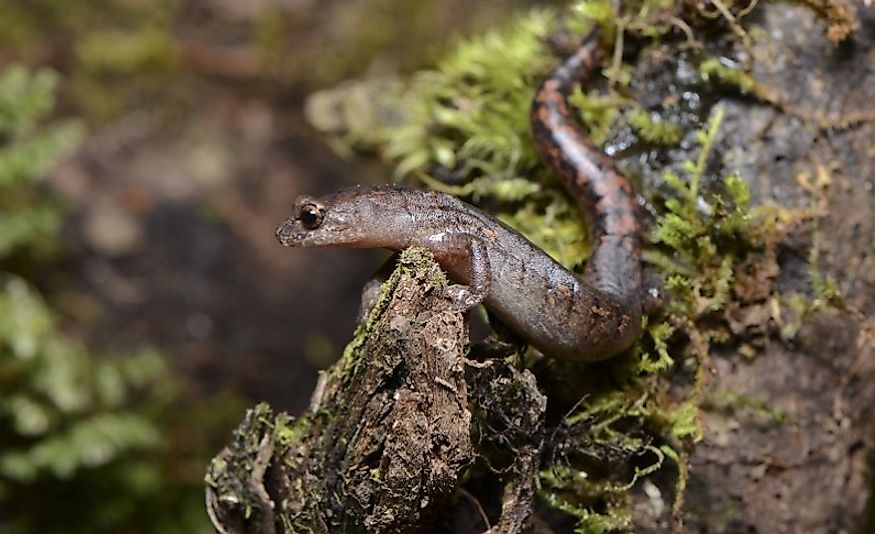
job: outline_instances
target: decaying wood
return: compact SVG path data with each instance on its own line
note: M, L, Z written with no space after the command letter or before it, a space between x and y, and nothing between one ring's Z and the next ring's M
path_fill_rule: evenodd
M501 515L494 526L496 532L519 532L530 515L538 464L539 438L545 404L531 374L499 360L481 363L467 361L468 339L466 320L442 294L447 281L428 251L412 248L401 255L397 269L383 289L383 295L337 365L324 375L309 412L296 421L263 405L251 410L236 432L233 442L214 460L208 474L208 506L214 525L223 532L313 531L318 532L389 532L443 530L454 523L453 514L447 514L464 469L476 463L473 436L504 451L503 456L512 459L498 486L506 489ZM491 418L514 422L513 430L486 424L503 438L490 439L490 431L472 431L472 408L484 420ZM488 530L491 522L488 516L476 531ZM469 394L469 381L479 389L475 395ZM480 398L487 391L496 398ZM474 497L470 506L480 507Z

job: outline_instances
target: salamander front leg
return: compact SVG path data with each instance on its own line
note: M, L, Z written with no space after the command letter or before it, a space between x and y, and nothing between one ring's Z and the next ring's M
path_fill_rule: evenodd
M466 246L467 252L467 266L469 285L453 284L446 288L445 295L452 300L457 309L461 312L466 312L483 301L489 293L491 280L489 260L485 245L479 238L472 236L463 236L468 241Z

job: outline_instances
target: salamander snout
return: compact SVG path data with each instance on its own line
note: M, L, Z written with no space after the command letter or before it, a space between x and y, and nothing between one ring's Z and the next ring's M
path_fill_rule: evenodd
M275 234L278 241L283 245L289 247L314 247L347 246L360 240L362 232L367 230L360 224L352 225L350 221L361 221L362 217L356 216L356 206L335 203L307 196L302 196L297 199L292 206L291 215L277 226Z
M280 244L286 246L295 246L295 234L297 233L294 229L294 219L290 218L285 220L278 225L275 231L275 235Z
M325 219L325 209L314 200L305 197L298 199L292 209L292 216L283 221L277 228L275 234L279 242L285 246L307 246L309 240L312 236L312 232L320 227Z

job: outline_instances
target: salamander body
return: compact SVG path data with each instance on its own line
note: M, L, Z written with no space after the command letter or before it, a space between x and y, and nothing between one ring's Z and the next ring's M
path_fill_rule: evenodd
M616 169L611 159L594 146L573 119L566 98L575 85L592 74L597 66L600 44L595 32L583 41L582 46L542 82L531 107L531 127L535 143L547 163L556 171L569 193L577 200L589 224L593 248L584 276L578 278L517 232L486 213L448 194L389 186L349 188L321 198L299 197L293 207L293 215L277 227L277 237L283 245L294 247L382 247L398 251L416 245L430 249L456 282L447 292L463 312L481 302L508 327L550 357L588 362L610 357L630 346L640 333L641 322L640 228L636 202L629 181Z

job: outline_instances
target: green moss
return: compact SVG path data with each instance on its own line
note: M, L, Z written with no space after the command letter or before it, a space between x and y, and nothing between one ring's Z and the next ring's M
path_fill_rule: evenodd
M390 87L378 81L382 94L368 93L376 99L376 106L388 111L372 118L378 123L356 121L355 110L342 120L349 140L367 146L378 147L381 154L395 165L397 177L430 172L435 164L451 171L463 179L487 176L504 179L526 177L527 171L539 163L533 147L525 141L528 137L528 112L533 84L549 67L553 60L540 39L549 31L553 19L547 12L537 11L517 19L505 28L491 31L484 36L457 43L433 70L421 71L406 81ZM328 117L310 115L318 127L337 123Z
M576 206L569 201L567 197L552 188L545 196L552 200L546 204L533 199L519 205L514 212L498 212L499 219L515 228L564 266L571 268L581 264L589 254L588 233L582 217Z
M679 405L670 415L671 424L670 429L671 434L678 438L683 439L688 438L695 442L701 441L703 435L702 424L699 418L699 407L697 399L690 399Z
M722 310L730 296L734 265L751 238L750 217L747 204L749 197L746 184L735 175L724 176L722 182L727 192L723 194L713 193L706 196L700 189L703 175L716 141L723 115L722 109L718 108L714 113L706 130L696 134L701 147L697 160L682 163L687 175L683 178L671 172L663 173L664 181L673 191L674 196L665 201L666 212L659 219L651 238L657 247L649 251L647 258L664 269L667 275L666 286L674 292L670 307L673 313L694 321L702 316Z
M808 257L808 266L809 282L814 294L814 307L823 304L830 304L840 308L845 308L844 299L835 281L830 277L822 272L820 264L821 238L820 219L826 211L828 204L827 191L832 182L832 177L826 168L821 164L817 162L814 184L810 182L807 174L800 175L800 180L804 188L810 197L810 211L815 214L812 221L812 242Z
M650 113L640 108L636 108L629 111L626 115L626 120L639 134L643 139L653 144L670 145L675 145L679 143L682 138L683 132L680 126L671 123L659 117L658 115Z
M275 454L281 454L288 448L295 444L299 443L301 439L310 429L312 425L312 421L307 418L296 419L284 412L277 414L273 424L273 428L274 440L278 449Z
M634 100L611 93L604 94L596 88L586 91L582 88L576 88L568 100L578 112L581 122L587 125L589 136L596 144L600 145L604 143L622 118L622 110L626 107L634 105Z
M564 495L570 487L577 489L579 493L585 493L588 487L592 496L601 496L605 494L605 488L589 481L585 471L576 471L566 466L557 466L552 469L543 471L540 478L542 486L541 496L548 506L565 513L575 518L577 522L575 532L590 534L597 534L628 530L632 525L632 513L629 507L612 500L604 512L597 511L592 508L577 504L576 499L570 500Z
M776 408L767 400L759 397L743 393L730 391L709 393L703 400L703 404L710 409L727 412L735 412L746 410L750 412L758 419L766 423L772 423L783 424L789 421L789 415L785 412Z
M657 323L647 324L645 329L653 344L653 349L655 353L655 358L646 353L641 356L638 364L639 372L645 374L652 374L668 370L674 365L675 361L673 357L669 354L669 340L675 330L673 326L667 322L655 322Z
M529 90L538 71L543 71L548 65L539 37L545 34L550 20L546 13L536 12L502 31L494 31L479 39L461 42L438 66L436 70L423 72L415 76L409 89L421 106L415 109L406 122L386 131L383 152L385 156L397 162L396 175L403 176L409 173L427 173L434 162L461 176L498 176L504 178L519 177L538 162L532 146L520 141L527 138L528 126Z
M709 58L702 62L699 67L699 74L707 81L712 81L734 86L744 93L750 93L756 91L757 83L753 77L739 69L725 65L717 58Z

